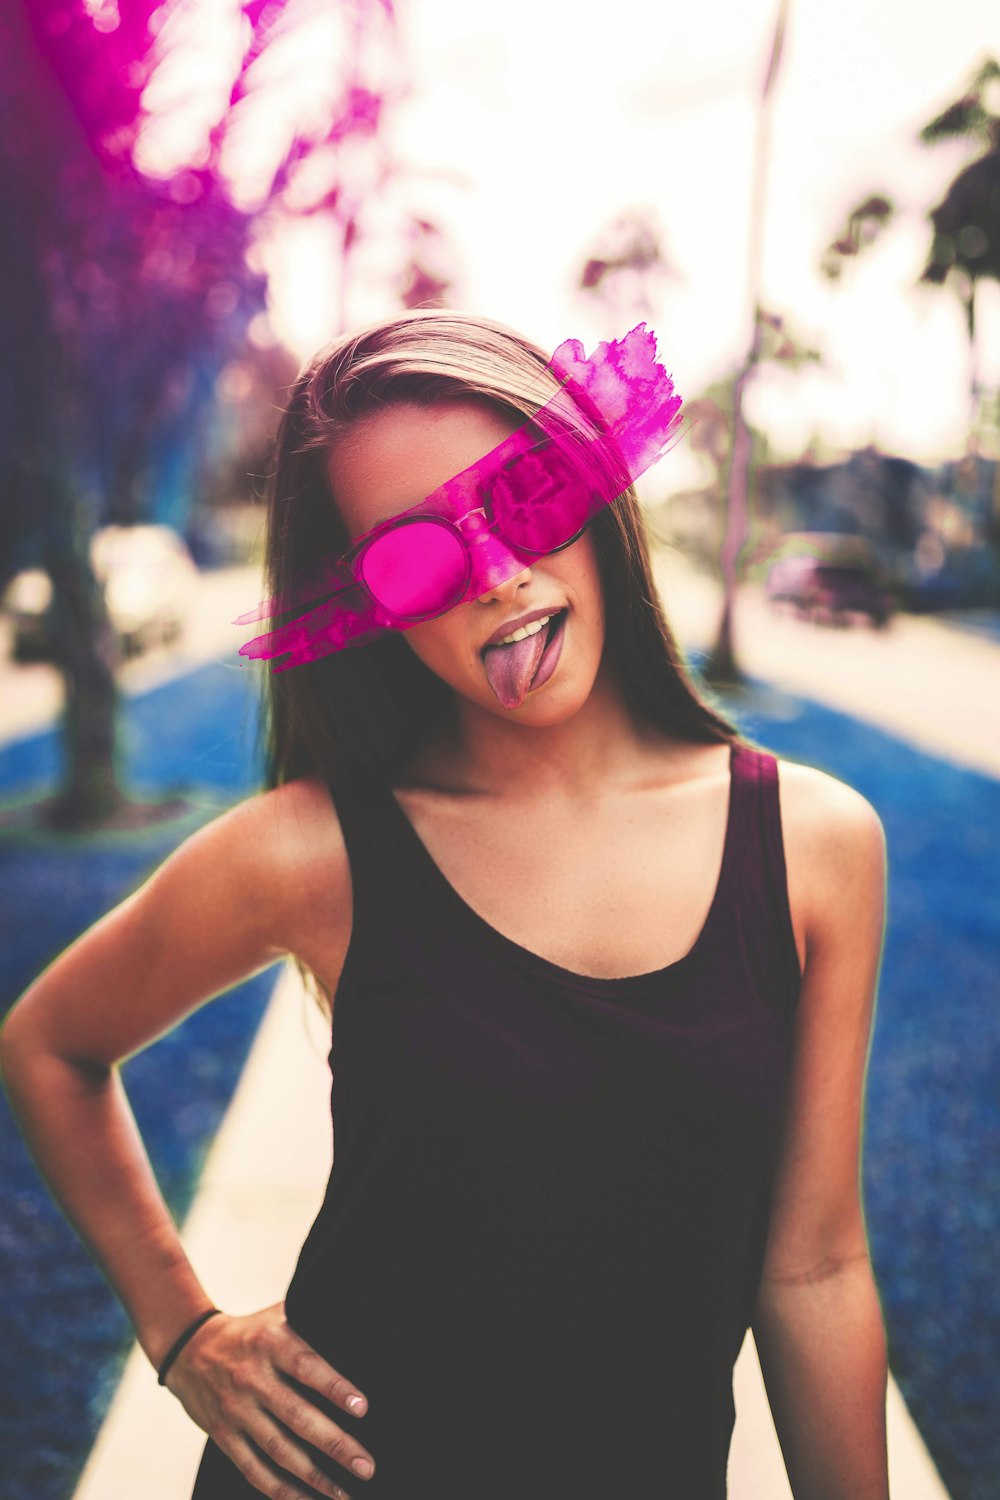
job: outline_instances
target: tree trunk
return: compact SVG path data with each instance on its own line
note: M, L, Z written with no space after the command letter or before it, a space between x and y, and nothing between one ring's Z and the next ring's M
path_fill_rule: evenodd
M737 581L737 559L748 534L748 480L751 451L750 433L743 415L743 391L756 361L759 339L759 320L755 320L755 332L752 348L734 385L733 436L724 512L724 534L720 556L723 578L723 607L714 645L699 669L706 682L718 686L737 686L743 679L743 674L737 663L733 635L733 610Z
M979 351L977 346L975 312L975 300L978 281L971 276L966 306L967 329L970 347L971 362L970 385L970 416L966 452L967 456L977 454L979 450L978 435L978 425L980 410Z
M737 559L748 533L748 498L751 439L743 414L744 387L758 361L762 344L762 313L759 305L763 227L765 217L771 97L781 58L790 0L778 0L778 11L757 117L752 171L747 283L752 320L749 351L734 386L733 434L724 517L724 535L721 556L724 590L724 602L715 645L700 669L706 681L719 686L739 687L745 678L736 661L733 626Z
M64 700L62 731L66 762L62 790L44 811L44 821L51 827L67 830L91 827L108 821L126 801L116 779L118 690L114 672L121 656L119 641L105 609L102 592L84 552L68 543L49 548L43 560L53 585L53 627L56 664L63 678Z

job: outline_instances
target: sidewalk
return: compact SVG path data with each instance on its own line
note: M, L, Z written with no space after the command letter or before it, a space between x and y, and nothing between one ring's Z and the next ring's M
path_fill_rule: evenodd
M222 1128L215 1140L181 1238L210 1296L229 1310L246 1313L281 1299L300 1246L323 1195L331 1160L326 1024L289 965L278 984ZM1000 695L988 688L998 680L1000 645L929 619L899 619L885 634L825 630L771 615L758 593L744 589L737 604L738 653L747 671L781 691L802 694L884 727L943 757L1000 777ZM160 1388L143 1352L135 1347L73 1500L109 1500L141 1494L144 1500L181 1500L190 1493L205 1438L170 1392ZM729 1468L730 1500L792 1500L750 1334L737 1363L735 1375L736 1423ZM133 673L132 691L151 684L151 674L186 670L199 658L233 659L242 635L227 621L258 598L252 576L213 580L205 634L187 648L183 666L168 661ZM887 1415L892 1500L947 1500L947 1495L894 1382L890 1380ZM676 557L658 563L658 578L669 619L687 650L702 650L709 644L719 609L718 590ZM20 733L46 722L25 713ZM36 715L45 709L43 688L37 693Z
M898 615L884 632L863 627L843 629L818 627L788 615L775 615L759 587L741 587L734 610L737 657L746 672L777 689L805 697L879 727L936 756L994 777L1000 777L1000 642L928 616ZM703 651L712 644L721 610L721 591L715 581L692 569L681 556L666 553L657 564L657 578L668 619L687 651Z

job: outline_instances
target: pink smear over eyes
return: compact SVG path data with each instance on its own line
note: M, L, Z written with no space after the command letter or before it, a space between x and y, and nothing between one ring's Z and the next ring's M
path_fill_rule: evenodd
M428 518L422 518L420 524L402 525L389 530L365 554L362 574L364 582L376 599L390 612L406 616L437 612L442 593L450 599L457 588L464 585L466 566L465 552L460 539L450 527L429 524Z
M236 625L298 611L296 617L243 644L239 654L252 658L285 658L271 670L280 672L404 628L479 596L521 571L527 563L561 548L580 535L591 519L668 450L680 435L681 400L668 373L656 359L656 337L642 322L621 340L600 343L588 360L579 340L566 340L548 362L562 386L552 399L497 447L411 508L356 539L346 553L326 557L296 576L288 589L236 619Z

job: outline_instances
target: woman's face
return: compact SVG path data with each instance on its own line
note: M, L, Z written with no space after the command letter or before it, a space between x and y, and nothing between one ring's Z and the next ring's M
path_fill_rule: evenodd
M503 583L435 618L402 630L403 638L424 664L465 699L489 712L538 724L553 723L574 713L587 700L601 664L605 629L600 577L594 545L589 530L570 546L531 562ZM477 401L460 399L432 406L396 402L362 419L332 448L328 463L328 478L351 539L412 506L492 450L522 424ZM482 650L487 640L508 621L542 608L551 613L567 610L558 662L546 681L528 689L519 706L506 708L491 684Z

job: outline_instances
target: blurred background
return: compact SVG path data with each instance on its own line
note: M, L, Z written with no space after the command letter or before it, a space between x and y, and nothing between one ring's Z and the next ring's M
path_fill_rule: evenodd
M233 617L262 599L263 484L275 422L300 363L337 334L403 307L455 306L501 318L552 351L567 336L592 346L646 321L692 419L686 438L639 481L665 607L694 670L748 734L856 785L880 811L891 852L888 935L866 1098L865 1204L896 1381L947 1492L958 1500L1000 1495L1000 1316L993 1263L1000 1218L1000 1009L1000 17L990 0L955 0L942 12L895 0L706 0L694 9L619 0L612 20L516 0L499 9L419 0L10 0L0 67L0 1016L72 939L133 889L196 827L260 786L259 665L244 661ZM12 1500L73 1495L131 1351L130 1326L96 1267L52 1203L3 1098L0 1102L0 1490ZM221 998L122 1068L164 1195L180 1223L192 1207L275 986L275 969Z

